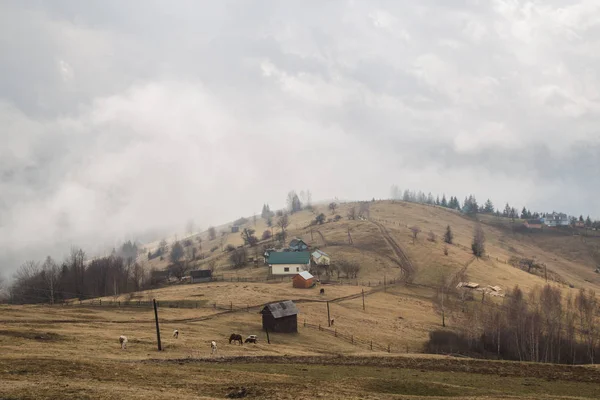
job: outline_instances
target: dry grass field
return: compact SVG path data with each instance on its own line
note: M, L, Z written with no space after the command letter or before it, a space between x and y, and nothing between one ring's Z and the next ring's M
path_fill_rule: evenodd
M598 288L598 278L588 254L589 242L598 239L552 234L517 234L491 221L482 220L489 258L473 259L469 249L476 221L444 209L401 202L372 202L369 218L378 221L415 267L410 277L414 285L403 285L398 256L377 225L371 221L343 220L309 228L314 213L305 211L292 215L287 237L297 236L330 254L333 260L356 260L362 267L357 279L335 278L336 284L324 285L325 295L319 295L320 286L310 289L294 289L288 279L281 282L243 282L244 278L264 279L269 269L262 265L233 270L228 266L227 257L220 249L223 244L241 245L240 234L229 234L210 242L206 232L201 233L202 247L208 258L197 263L197 267L214 258L218 263L216 274L230 280L200 284L180 284L137 293L54 306L0 306L0 399L121 399L125 398L206 399L223 398L244 388L248 398L304 399L317 398L347 399L450 398L520 399L599 398L600 371L593 367L574 367L473 360L420 355L430 332L441 327L441 319L432 302L433 289L442 275L451 276L460 271L480 285L498 285L506 290L518 285L527 291L545 283L544 277L518 270L505 262L512 256L535 257L564 283L552 282L566 294L582 288ZM270 334L270 345L262 329L259 311L263 304L288 299L298 302L298 334ZM153 310L147 307L118 306L119 302L153 300L172 306L159 306L163 351L157 352ZM232 333L259 335L259 344L228 345L227 337ZM448 224L454 229L455 243L445 256L442 236ZM328 325L326 301L330 301L330 313L335 322L329 333L313 327ZM129 337L128 349L122 352L117 341L121 334ZM163 268L167 262L157 259L145 263L148 267ZM255 229L259 235L267 228L264 221L258 217ZM210 356L210 341L218 342L218 355ZM410 226L419 226L422 231L413 242ZM353 204L342 204L336 213L343 216ZM393 285L377 286L381 281L397 280ZM430 230L438 237L436 241L426 240ZM181 331L178 340L171 336L174 329ZM177 308L177 302L185 303L189 308ZM374 351L364 343L375 343ZM255 227L251 217L246 226ZM360 295L365 292L365 309ZM449 329L456 322L448 318ZM319 211L329 214L323 205Z

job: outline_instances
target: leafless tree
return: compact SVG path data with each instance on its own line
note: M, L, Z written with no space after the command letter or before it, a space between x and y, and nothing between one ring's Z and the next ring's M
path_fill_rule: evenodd
M428 235L428 240L431 242L435 242L437 241L437 237L433 231L430 231Z
M351 206L348 211L347 216L348 219L351 220L355 220L357 216L356 208L355 206Z
M138 291L142 289L145 283L145 270L143 264L137 262L133 264L131 274L131 278L133 289L134 291Z
M57 291L60 280L60 270L58 266L49 255L44 262L42 266L42 276L46 285L48 297L51 304L54 304L56 298L55 295L55 289Z
M483 230L480 224L477 224L474 229L474 232L472 246L472 252L477 258L482 257L485 253L485 235Z
M247 262L247 252L246 248L242 247L241 247L231 252L229 259L232 265L236 270L245 266Z
M216 270L217 266L217 264L216 260L212 259L214 260L209 261L207 265L208 270L210 270L213 275Z
M328 207L331 212L332 215L335 214L335 210L338 208L338 204L334 202L331 202Z
M208 232L209 240L213 240L216 239L216 229L212 226L211 225L208 229Z
M359 207L358 216L360 218L369 218L370 216L370 206L368 202L361 202Z
M360 270L360 265L358 264L359 263L342 260L337 263L338 271L339 271L343 272L346 276L346 277L350 279L354 279L358 277L357 276ZM338 277L339 279L339 274Z
M286 230L289 225L289 218L287 213L285 213L280 217L279 217L277 221L277 225L281 230L282 237L285 242Z
M413 245L419 234L421 232L421 228L417 226L412 226L410 229L412 233L413 237Z

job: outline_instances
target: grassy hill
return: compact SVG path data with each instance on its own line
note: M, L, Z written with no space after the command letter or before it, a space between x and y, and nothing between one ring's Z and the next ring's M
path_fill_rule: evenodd
M47 384L57 392L68 383L64 378L51 382L41 375L40 357L60 363L66 360L84 371L109 368L119 372L140 393L150 392L152 385L140 379L141 373L151 372L170 377L172 367L186 373L170 379L180 383L182 398L190 398L194 384L184 376L193 373L211 382L206 398L223 397L236 380L216 374L234 370L242 376L238 381L276 397L284 393L263 382L293 382L296 367L283 363L280 372L285 371L285 378L261 364L265 372L254 371L251 364L235 364L231 357L248 356L293 357L355 356L368 365L370 356L397 358L408 353L411 360L417 360L431 331L441 328L440 308L432 300L441 279L456 277L486 286L500 286L504 292L517 284L526 291L547 283L543 274L530 274L507 263L512 256L533 258L546 265L550 284L568 294L583 288L597 289L599 280L588 252L599 239L548 232L517 232L505 221L494 221L483 215L480 221L443 208L401 202L383 201L370 203L370 220L343 220L310 227L310 223L320 211L331 217L324 206L291 215L287 238L298 237L330 254L334 263L340 260L355 261L362 267L356 280L333 276L334 283L310 289L294 289L289 280L269 282L245 282L244 278L267 279L268 267L261 264L236 270L229 266L228 255L220 250L227 244L242 245L241 234L226 234L210 241L206 231L189 238L207 258L195 262L194 268L215 259L218 266L215 274L226 281L197 284L179 284L132 294L90 300L66 306L3 306L0 310L1 376L0 396L43 398L35 387ZM331 369L341 380L351 382L353 373L362 376L353 387L326 381L330 389L298 387L299 397L356 398L366 389L380 398L391 398L395 395L466 397L485 394L489 398L564 393L573 384L565 380L553 386L535 381L535 389L505 388L482 392L472 388L491 383L486 376L466 374L449 386L447 376L417 365L417 386L397 386L392 370L384 361L378 366L388 378L376 380L367 367L359 371L332 365ZM295 300L300 310L298 334L270 334L271 345L262 329L259 311L263 304L284 299ZM89 397L103 397L111 387L111 377L102 375L102 385L93 386L86 372L73 385L73 398L88 390ZM470 252L473 230L478 223L482 224L486 239L486 257L475 259ZM153 311L142 303L154 298L158 300L164 351L157 353ZM230 346L226 340L232 332L259 335L258 345ZM216 340L227 367L208 361L211 340ZM264 219L250 220L241 228L250 227L260 235L267 227ZM455 239L445 255L442 237L449 224ZM448 312L446 323L451 330L463 323L459 315ZM125 334L130 340L127 352L119 350L118 337ZM318 367L307 364L303 373L316 377L323 373ZM167 260L154 259L147 263L150 268L166 268ZM340 204L335 213L345 217L353 203ZM414 239L410 227L420 227L421 233ZM334 326L328 327L327 300ZM121 397L135 398L136 393L122 391ZM585 397L594 391L586 386L580 393ZM180 330L179 340L171 337L173 329ZM124 305L127 301L140 302L140 306ZM474 301L480 300L482 292L474 292ZM499 302L502 298L487 298L488 302ZM431 231L437 240L427 240ZM319 287L325 287L325 295L319 294ZM226 224L216 230L223 231L231 224ZM21 370L6 365L22 365ZM448 371L455 371L448 360Z

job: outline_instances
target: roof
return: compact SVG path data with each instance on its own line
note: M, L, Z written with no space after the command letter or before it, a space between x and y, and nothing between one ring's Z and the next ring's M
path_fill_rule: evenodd
M271 252L268 257L268 264L300 264L305 265L309 263L310 259L310 252Z
M297 246L301 243L302 243L306 246L307 246L306 242L299 238L295 238L290 241L290 246Z
M322 256L329 257L329 255L324 252L320 250L315 250L312 254L313 257L316 258L320 258Z
M303 271L298 274L298 275L302 277L304 280L308 280L314 278L314 276L307 271Z
M272 303L265 306L262 311L263 313L267 310L272 314L274 318L280 318L298 314L298 310L295 304L290 300L286 300L288 301L284 301L277 303Z
M190 271L190 275L192 278L196 278L211 277L212 275L212 271L210 270L193 270L195 271Z

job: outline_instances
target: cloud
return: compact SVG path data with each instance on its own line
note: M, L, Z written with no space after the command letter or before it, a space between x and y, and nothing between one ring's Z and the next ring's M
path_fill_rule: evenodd
M94 5L60 1L30 5L12 1L0 4L0 42L2 74L0 78L0 223L0 270L11 271L25 259L64 255L70 245L84 246L90 252L101 251L121 240L181 230L190 217L203 227L257 212L265 201L280 208L289 189L312 189L315 199L387 197L390 184L463 197L468 194L541 210L557 209L600 217L595 181L600 171L599 96L599 7L594 0L538 2L510 1L425 1L417 3L336 1L295 4L264 0L245 4L224 1L211 4L107 1Z

